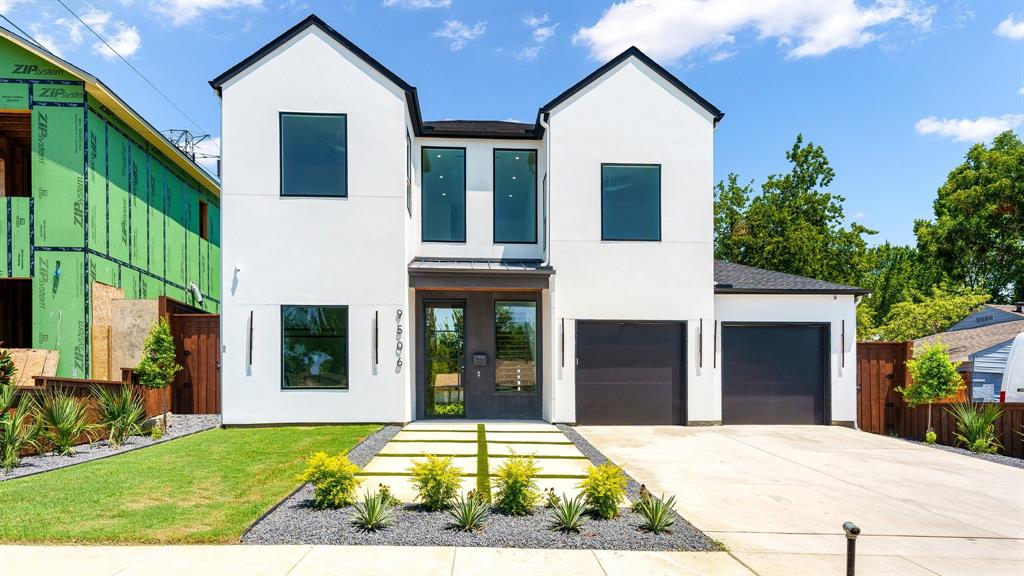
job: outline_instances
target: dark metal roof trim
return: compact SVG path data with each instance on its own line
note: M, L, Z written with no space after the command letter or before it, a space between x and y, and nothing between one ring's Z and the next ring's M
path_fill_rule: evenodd
M408 270L410 276L417 275L482 275L486 276L501 275L514 275L549 276L555 273L553 267L543 265L543 261L535 259L467 259L445 258L417 258L409 263Z
M735 288L715 286L715 294L777 294L781 295L788 294L806 294L865 295L869 293L868 291L860 288L844 289L802 289L796 288L792 289L750 288Z
M537 140L541 138L537 131L537 125L525 123L500 121L472 120L446 120L442 121L424 121L422 128L422 137L453 138L511 139L518 140Z

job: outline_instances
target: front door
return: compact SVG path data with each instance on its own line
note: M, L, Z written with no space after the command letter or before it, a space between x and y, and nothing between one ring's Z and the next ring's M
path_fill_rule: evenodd
M541 331L540 297L538 292L479 292L425 292L418 296L424 320L421 325L421 365L418 370L420 383L418 396L421 417L466 417L474 419L540 419L542 406Z

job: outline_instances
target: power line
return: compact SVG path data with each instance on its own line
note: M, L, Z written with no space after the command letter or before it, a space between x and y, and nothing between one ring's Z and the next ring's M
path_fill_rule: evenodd
M2 18L23 36L29 40L34 44L46 52L52 55L52 52L43 46L43 45L1 12L0 13L0 18Z

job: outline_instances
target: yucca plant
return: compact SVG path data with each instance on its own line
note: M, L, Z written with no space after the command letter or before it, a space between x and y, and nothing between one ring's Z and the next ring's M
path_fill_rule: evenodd
M581 529L584 522L584 514L586 510L586 505L585 500L581 495L570 499L567 495L563 494L561 498L551 507L550 527L557 531L578 533Z
M38 421L30 419L33 404L27 396L23 398L15 408L14 404L18 393L14 384L0 384L0 467L7 471L17 466L20 459L20 453L26 448L39 448L37 440L39 433Z
M145 408L141 398L128 385L117 388L106 386L95 386L92 391L96 401L97 416L101 424L109 430L109 444L116 449L130 436L143 434L142 427L145 417Z
M452 517L454 526L458 529L464 531L471 531L481 529L488 514L488 505L478 495L464 495L457 498L448 514Z
M353 523L364 531L375 531L386 527L393 521L392 511L387 495L380 492L371 493L366 492L362 501L355 504L352 519Z
M90 443L95 440L97 433L101 427L89 421L88 404L85 399L76 397L62 390L51 390L42 394L36 403L35 414L41 428L41 438L53 448L60 455L68 456L75 454L75 443L83 437Z
M976 453L996 453L1002 446L995 434L995 423L1002 414L1002 410L997 404L976 404L969 401L956 403L947 411L956 419L957 431L954 435L955 443Z
M666 500L663 494L661 498L650 496L640 499L636 507L636 511L642 516L643 520L640 527L655 534L659 534L664 532L668 532L675 522L674 508L675 504L675 498L673 495Z

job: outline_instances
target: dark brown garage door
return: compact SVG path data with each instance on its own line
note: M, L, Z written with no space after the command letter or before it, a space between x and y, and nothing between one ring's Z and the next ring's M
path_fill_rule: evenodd
M827 420L825 352L828 332L824 325L772 324L768 325L724 325L722 336L722 364L723 424L824 424Z
M683 424L685 411L685 340L684 325L679 323L637 323L578 321L576 338L577 354L576 379L576 419L579 424L605 425Z

